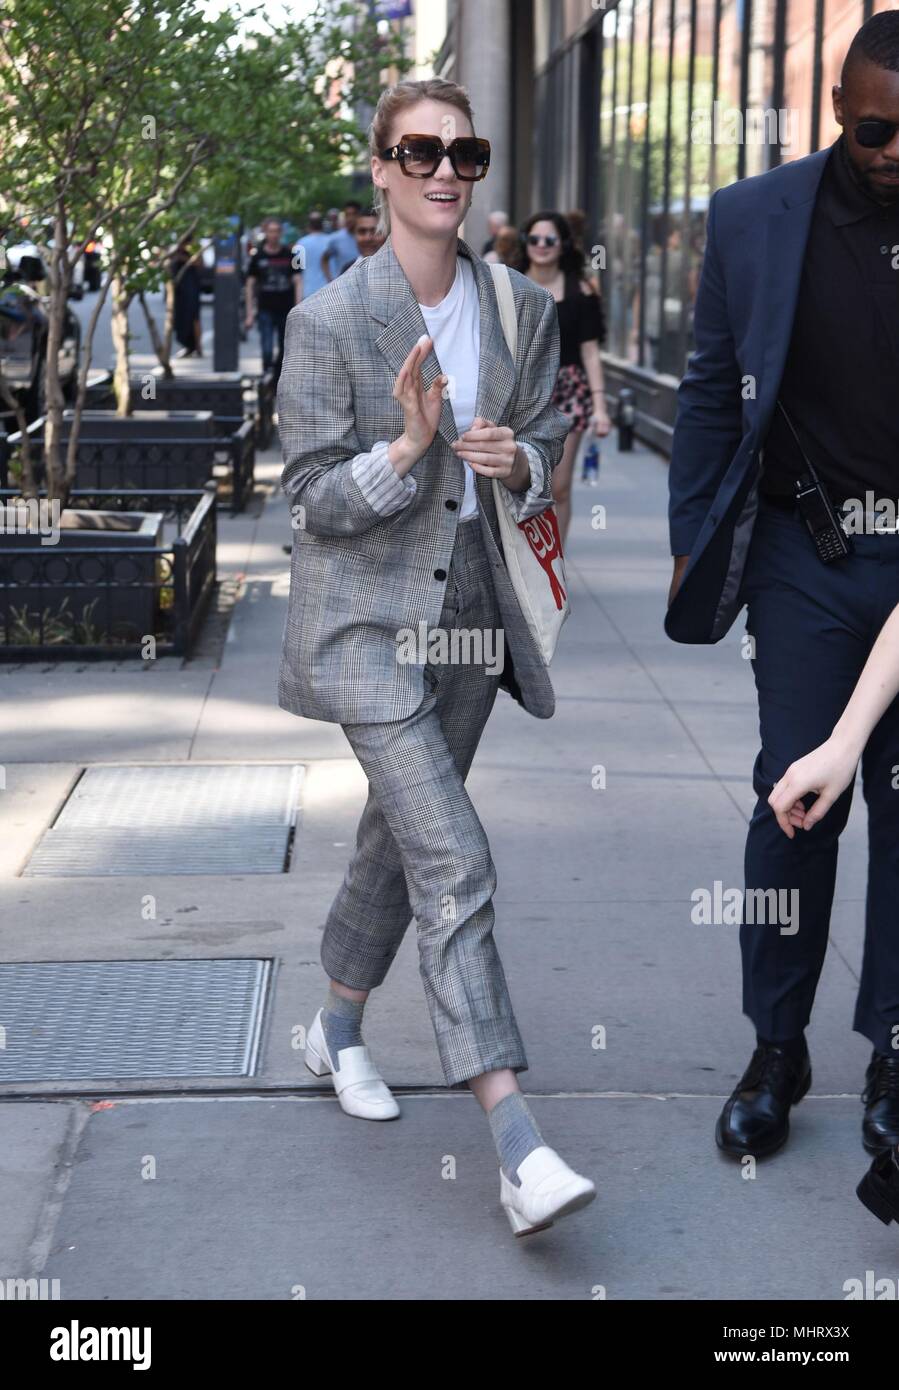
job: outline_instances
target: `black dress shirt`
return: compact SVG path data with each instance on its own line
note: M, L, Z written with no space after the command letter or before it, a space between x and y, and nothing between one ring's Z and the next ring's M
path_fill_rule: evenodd
M876 497L899 499L899 267L899 201L882 205L858 183L841 136L830 149L813 211L791 339L779 394L804 450L836 503L874 491ZM781 411L776 408L764 446L761 492L782 496L795 494L794 479L807 470Z

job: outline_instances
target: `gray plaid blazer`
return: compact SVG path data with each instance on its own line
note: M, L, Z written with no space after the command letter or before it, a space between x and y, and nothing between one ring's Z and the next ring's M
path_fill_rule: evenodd
M399 629L429 630L439 624L464 488L464 465L449 446L458 436L450 400L445 398L438 432L428 450L402 479L387 458L387 446L404 431L404 416L392 394L398 370L427 325L389 239L381 247L289 312L277 401L283 464L281 486L291 500L294 541L278 683L278 705L298 715L340 723L384 722L409 717L424 698L423 666L396 659ZM551 504L551 474L561 456L570 421L549 402L559 369L559 332L555 303L547 291L519 272L510 271L519 323L517 360L514 366L504 338L492 278L487 266L460 237L457 252L471 260L480 301L480 367L476 414L512 427L531 464L531 486L517 493L503 487L503 500L517 521L538 514ZM490 478L475 473L480 525L491 563L504 632L504 670L499 682L529 713L544 719L554 714L555 697L543 657L535 645L505 568ZM426 387L442 369L433 350L421 368Z

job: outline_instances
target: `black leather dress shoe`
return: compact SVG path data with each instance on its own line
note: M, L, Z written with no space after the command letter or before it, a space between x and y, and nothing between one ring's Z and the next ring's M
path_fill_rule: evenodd
M892 1148L883 1150L874 1160L868 1172L857 1187L857 1195L866 1207L883 1222L887 1224L894 1220L899 1224L899 1150Z
M899 1052L889 1056L882 1056L875 1051L866 1072L866 1085L861 1097L866 1107L862 1128L864 1148L870 1153L878 1154L899 1144Z
M798 1103L808 1091L812 1077L808 1050L798 1063L773 1043L756 1047L746 1071L722 1110L716 1126L716 1143L722 1151L739 1158L749 1155L760 1157L773 1153L785 1143L789 1133L789 1112L791 1105Z

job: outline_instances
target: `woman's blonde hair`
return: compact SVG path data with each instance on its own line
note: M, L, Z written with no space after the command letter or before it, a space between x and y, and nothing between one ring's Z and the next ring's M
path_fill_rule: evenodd
M456 107L469 120L474 134L474 121L468 91L456 83L439 78L418 80L403 80L384 90L380 97L369 130L369 153L375 156L388 145L395 118L405 110L424 100L431 100ZM374 206L378 216L378 235L385 237L390 233L389 202L384 189L374 186Z

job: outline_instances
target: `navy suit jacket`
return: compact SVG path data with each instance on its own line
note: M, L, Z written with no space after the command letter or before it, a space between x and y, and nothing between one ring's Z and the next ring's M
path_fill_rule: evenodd
M742 606L739 591L757 511L762 449L774 412L792 332L806 245L819 184L832 146L808 156L716 190L709 203L705 255L694 309L694 349L679 389L669 477L669 527L672 554L690 557L677 594L665 614L664 630L675 642L715 643L728 632Z

